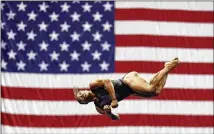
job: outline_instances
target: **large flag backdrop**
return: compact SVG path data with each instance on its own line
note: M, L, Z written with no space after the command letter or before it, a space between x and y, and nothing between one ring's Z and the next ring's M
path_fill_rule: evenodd
M46 134L53 133L163 133L213 133L213 38L213 2L207 2L102 2L80 2L76 1L64 2L22 2L1 2L1 9L1 92L2 102L1 121L3 133L42 133ZM105 78L116 79L120 78L130 71L138 71L140 75L148 80L158 71L163 68L163 63L176 57L180 57L181 65L170 73L165 88L158 97L147 99L135 97L130 97L119 103L119 107L113 111L121 115L121 121L112 121L106 117L97 113L92 103L88 105L80 105L74 99L72 88L77 87L87 90L89 81L99 78Z

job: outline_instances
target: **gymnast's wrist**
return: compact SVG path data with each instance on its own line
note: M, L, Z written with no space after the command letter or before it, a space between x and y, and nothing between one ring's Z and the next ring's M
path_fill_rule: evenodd
M115 98L113 98L112 101L117 101L117 99Z

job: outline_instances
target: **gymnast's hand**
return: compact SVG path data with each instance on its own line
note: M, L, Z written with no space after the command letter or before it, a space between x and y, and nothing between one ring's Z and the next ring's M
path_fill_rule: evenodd
M117 108L118 106L118 101L116 100L112 100L111 105L112 108Z
M103 109L106 113L111 114L111 109L110 105L105 105L103 108Z
M105 105L103 108L104 111L106 115L112 119L113 120L119 120L120 118L118 114L115 114L111 112L111 106L109 105Z

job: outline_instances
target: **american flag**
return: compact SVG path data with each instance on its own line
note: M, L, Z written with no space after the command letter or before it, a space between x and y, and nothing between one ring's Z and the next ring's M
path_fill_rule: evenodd
M2 132L6 134L22 133L31 134L35 133L42 134L62 134L85 133L89 134L100 133L149 133L153 134L198 133L204 133L209 134L213 133L213 71L213 2L157 2L96 1L2 1L1 6L1 92L2 101L1 116ZM136 71L148 81L154 73L162 69L165 62L173 59L178 56L182 64L169 74L165 87L159 96L152 98L131 97L119 102L119 108L112 110L122 118L118 121L112 121L107 117L97 113L93 104L81 105L75 101L72 90L75 86L86 90L90 81L101 78L118 79L130 71Z

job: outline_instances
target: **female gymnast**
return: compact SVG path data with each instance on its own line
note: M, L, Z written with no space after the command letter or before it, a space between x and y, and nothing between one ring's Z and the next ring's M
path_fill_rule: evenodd
M74 94L75 97L80 104L87 104L90 102L94 102L96 110L101 114L105 114L113 120L117 120L119 119L119 115L111 112L111 107L114 108L118 107L118 102L126 98L131 95L133 95L143 97L154 97L158 95L160 93L164 86L166 82L168 74L172 70L179 65L179 58L175 58L171 61L167 62L164 64L164 68L155 74L149 82L148 82L143 78L136 72L130 72L127 74L122 78L117 80L101 79L100 79L90 82L89 86L91 90L83 90L75 89L73 90Z

